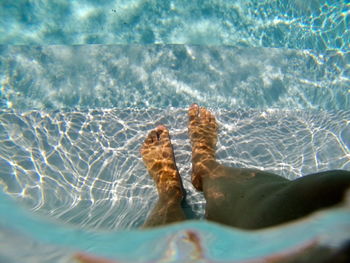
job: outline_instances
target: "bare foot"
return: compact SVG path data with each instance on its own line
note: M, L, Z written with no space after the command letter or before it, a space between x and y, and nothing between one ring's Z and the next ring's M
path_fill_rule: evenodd
M185 192L182 183L175 161L172 144L171 143L168 129L165 126L161 125L149 133L145 141L140 150L144 163L149 173L155 181L160 198L162 197L179 199L181 202Z
M188 129L191 142L192 146L192 183L196 189L202 191L202 177L206 173L208 173L208 163L215 163L215 149L217 141L217 131L218 127L214 115L203 107L200 107L196 104L192 104L189 109L188 114L189 118Z

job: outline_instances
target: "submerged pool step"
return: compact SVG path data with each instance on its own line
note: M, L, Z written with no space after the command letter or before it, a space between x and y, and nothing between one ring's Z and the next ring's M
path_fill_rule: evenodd
M263 48L240 48L229 46L154 45L89 45L73 46L69 45L53 46L2 46L0 48L0 82L1 86L0 103L1 108L13 108L19 110L75 108L116 108L134 107L143 108L156 107L186 107L195 101L206 106L228 109L243 108L325 109L330 110L350 108L349 75L347 67L350 58L348 54L335 51L331 51L319 53L305 50L299 50Z
M156 200L157 193L152 179L148 176L140 156L139 149L148 132L159 124L163 124L169 127L177 161L187 194L188 212L195 218L201 218L204 213L204 197L191 186L190 173L191 148L187 133L187 108L170 108L166 109L100 109L81 111L65 110L57 111L26 111L0 110L0 179L6 193L32 209L81 227L94 228L125 229L141 225L149 212L149 208ZM216 117L220 128L217 150L217 157L224 164L232 166L257 168L277 173L291 179L310 173L331 169L350 169L350 111L282 110L273 109L261 110L229 110L218 108L212 110Z

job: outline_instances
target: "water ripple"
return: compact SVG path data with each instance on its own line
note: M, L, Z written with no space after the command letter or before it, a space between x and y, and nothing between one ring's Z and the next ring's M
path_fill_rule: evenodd
M238 48L226 46L146 45L148 46L87 45L83 46L0 46L0 107L20 110L80 108L87 109L95 108L162 107L186 107L195 101L203 105L228 109L245 108L323 109L334 110L350 108L350 76L348 66L350 62L350 53L332 51L320 53L304 50L253 48ZM123 123L104 124L100 122L101 127L87 124L81 127L79 122L84 122L84 117L77 114L70 117L75 126L64 127L68 124L55 119L62 131L69 128L66 136L73 138L80 132L89 131L93 132L101 128L105 130L119 130L123 135ZM47 121L47 129L55 133L56 125ZM108 142L103 142L106 147Z
M75 224L81 227L103 229L126 229L141 226L157 199L156 189L141 160L139 149L148 131L160 124L165 124L170 128L176 159L188 194L186 207L196 219L203 217L205 201L202 194L195 191L190 182L190 146L187 134L187 118L185 109L171 108L167 110L150 109L146 110L128 109L121 110L117 109L76 111L30 111L22 112L7 110L0 110L0 167L0 181L3 185L5 192L35 211L52 216L66 223ZM232 111L221 109L214 109L220 128L217 156L223 164L240 167L253 167L277 173L290 179L294 179L309 173L331 169L350 169L350 147L349 143L350 111L342 111L330 112L326 111L278 110L240 110Z
M179 0L154 0L150 1L138 0L83 1L75 2L60 1L56 2L34 2L5 0L0 3L0 44L31 45L64 44L68 45L87 44L160 44L229 45L255 47L270 47L300 49L310 49L321 51L332 49L340 51L349 51L349 7L348 1L339 0L327 1L312 1L290 0L281 1L267 0L261 1L253 0L245 1L239 0L233 1L213 0L201 2L191 2Z

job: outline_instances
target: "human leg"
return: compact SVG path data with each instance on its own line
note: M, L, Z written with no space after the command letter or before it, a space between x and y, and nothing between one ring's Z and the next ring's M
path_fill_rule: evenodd
M293 181L285 188L283 194L294 200L298 205L300 216L306 215L318 210L340 204L344 199L347 191L350 190L350 171L338 170L333 170L331 171L325 171L304 176Z
M143 227L152 227L185 220L184 212L181 206L181 202L184 197L185 192L183 188L182 183L175 161L173 150L170 139L168 129L164 126L158 126L157 128L149 133L140 151L145 165L149 173L154 180L156 184L159 197L157 204L153 209L149 217Z
M349 172L343 171L328 172L307 176L297 180L291 181L277 175L258 170L228 167L219 164L215 157L215 146L217 139L217 125L214 117L209 111L194 104L189 108L189 131L192 147L192 182L196 189L203 191L207 202L206 211L206 217L210 220L232 226L249 229L256 229L276 225L302 217L319 209L338 204L342 199L350 181Z
M215 155L215 150L217 139L217 133L218 127L214 116L206 109L195 104L189 108L189 122L188 126L192 147L192 182L196 189L204 192L204 195L207 202L206 209L206 218L210 220L232 226L247 228L248 221L259 216L256 212L263 201L269 197L268 193L276 193L290 181L277 175L253 169L248 169L229 167L224 166L217 162Z

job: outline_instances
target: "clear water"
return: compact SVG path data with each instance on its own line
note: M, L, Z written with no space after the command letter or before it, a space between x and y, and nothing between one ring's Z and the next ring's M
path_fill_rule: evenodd
M139 147L148 131L158 124L165 124L171 129L176 158L188 193L186 212L193 219L202 219L205 205L203 195L194 190L190 182L190 151L186 128L186 109L193 101L211 108L217 117L221 128L217 155L224 164L268 170L293 179L312 172L333 169L350 169L350 77L349 32L350 4L346 1L214 1L202 3L183 1L147 1L141 0L89 1L0 1L0 180L2 191L0 201L0 262L70 262L72 253L81 250L127 261L154 262L181 262L197 253L187 234L193 230L201 241L205 254L202 262L257 259L306 244L316 239L335 246L347 238L350 220L349 205L288 227L271 229L255 235L198 221L149 231L136 230L145 220L157 196L152 180L147 175L139 156ZM261 237L272 239L269 245L261 246ZM23 243L21 253L13 250ZM158 247L154 253L145 253Z
M187 111L182 109L160 110L111 110L103 110L46 112L42 111L27 111L23 113L4 111L0 112L1 128L0 139L2 143L0 150L1 156L0 165L3 169L0 173L6 192L18 198L33 210L42 212L66 222L87 228L122 229L141 226L149 212L149 205L153 205L157 199L157 194L151 178L147 174L140 159L139 148L149 130L162 123L171 129L177 162L188 194L187 201L194 218L202 218L204 214L204 197L192 187L190 179L190 145L187 133ZM350 125L348 119L349 111L336 112L271 110L229 111L221 110L215 112L221 128L217 156L225 165L243 167L252 167L278 173L290 179L294 179L313 172L334 169L350 169L348 157L350 144Z
M129 45L33 46L4 46L0 47L0 63L1 104L3 108L11 108L19 110L77 108L83 109L116 107L122 109L128 107L146 108L153 107L166 108L170 106L185 108L195 101L202 105L214 108L233 109L241 108L318 109L325 109L329 110L350 108L350 54L337 51L314 51L268 48L261 48L222 46L162 45Z
M21 1L3 0L0 4L0 43L20 45L75 44L167 44L234 45L254 47L279 47L297 49L311 49L321 51L333 49L349 52L349 2L340 0L312 0L308 1L296 0L273 1L269 0L222 0L196 1L190 2L183 0L128 0L36 1Z

